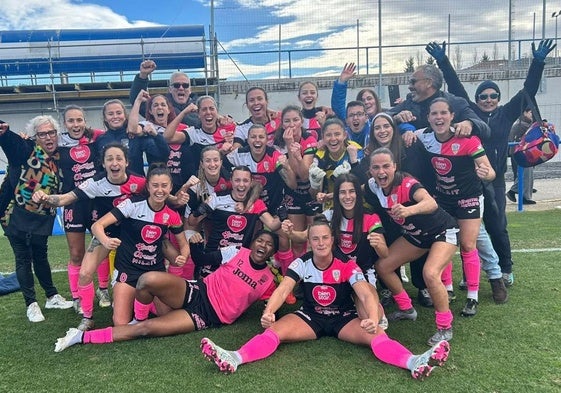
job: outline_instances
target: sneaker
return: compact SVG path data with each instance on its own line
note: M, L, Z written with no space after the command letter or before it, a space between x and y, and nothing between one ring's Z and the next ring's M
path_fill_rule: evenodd
M450 328L446 329L438 329L436 333L428 340L428 345L433 346L437 344L441 341L447 341L449 342L453 337L453 330L451 326Z
M506 197L512 202L516 202L516 195L514 191L510 190L506 193Z
M83 308L82 310L80 299L73 299L73 307L75 312L80 315L83 315Z
M496 279L490 279L489 281L491 285L493 301L497 304L502 304L506 303L508 299L508 295L506 287L503 278L498 278Z
M514 283L514 277L513 273L503 273L502 276L502 278L504 282L506 287L509 287L513 285Z
M30 322L41 322L45 320L45 318L37 302L32 302L27 308L27 318L28 318Z
M467 283L462 279L459 283L458 285L459 289L463 291L467 290Z
M389 307L393 302L394 301L392 293L389 289L382 289L379 296L380 304L385 308Z
M218 346L209 339L204 337L201 341L200 347L203 355L207 360L212 361L217 365L220 371L226 374L230 374L236 371L240 363L236 355L233 351L228 351Z
M417 301L421 306L431 308L429 307L433 307L433 302L431 297L427 288L418 291Z
M56 294L47 299L45 306L46 309L68 309L73 307L73 301L67 301L65 298L58 294Z
M408 283L409 281L409 279L406 273L405 265L402 265L400 268L400 275L402 282Z
M468 298L466 304L462 310L461 315L465 317L471 317L476 315L478 302L474 299Z
M413 308L411 308L407 310L398 310L387 315L387 317L389 321L402 320L410 320L415 321L417 318L417 311Z
M84 332L78 329L74 328L70 328L67 332L65 337L60 338L56 340L55 347L55 352L60 352L69 347L76 344L82 343L83 334Z
M77 328L78 330L83 331L87 331L93 329L94 325L94 323L93 319L84 317L81 321Z
M455 301L456 300L456 296L454 291L452 290L447 290L449 304Z
M104 289L98 288L96 291L96 295L99 300L99 306L103 308L106 308L111 306L111 297L110 297L108 289Z
M446 341L441 341L432 346L432 348L420 355L413 355L412 363L410 367L412 377L421 381L425 378L429 376L435 366L442 366L448 358L450 350L450 344Z

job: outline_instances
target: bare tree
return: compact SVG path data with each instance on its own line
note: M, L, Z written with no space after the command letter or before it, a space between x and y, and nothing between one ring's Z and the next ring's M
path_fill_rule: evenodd
M426 61L426 64L433 65L435 65L435 59L431 56L429 56Z
M478 60L478 55L477 48L474 48L473 57L473 64L477 64Z
M483 55L481 59L481 63L488 62L490 61L490 59L486 52L484 51Z
M458 70L462 68L462 54L461 50L460 45L456 45L454 51L454 55L453 60L455 64L454 63L454 67L457 71Z
M417 60L416 64L419 65L423 64L423 53L418 51L416 53L416 60Z
M493 60L499 60L499 52L497 43L494 43L492 58L493 56Z

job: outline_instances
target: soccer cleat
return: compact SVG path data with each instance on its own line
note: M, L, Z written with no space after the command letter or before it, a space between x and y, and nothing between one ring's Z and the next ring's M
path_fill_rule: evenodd
M392 294L392 292L388 289L384 289L380 290L379 299L380 297L380 303L384 308L388 307L392 304L394 300Z
M73 306L74 310L77 314L81 315L83 314L83 310L81 306L80 299L73 299Z
M32 302L27 308L27 318L28 318L30 322L41 322L45 320L45 318L37 302Z
M415 321L417 318L417 311L413 308L411 308L407 310L398 310L387 315L387 317L389 321L402 320L410 320Z
M55 347L55 352L60 352L67 348L76 344L82 343L83 334L84 332L78 329L74 328L70 328L67 332L65 337L60 338L56 340Z
M108 289L104 289L98 288L96 291L96 295L99 300L99 306L103 308L106 308L111 306L111 297L110 297Z
M508 302L508 295L506 287L504 281L502 278L492 279L489 280L491 285L493 301L497 304L502 304Z
M402 281L403 282L408 283L409 281L409 279L406 272L405 265L402 265L400 268L400 277Z
M476 315L478 302L474 299L468 298L466 304L462 310L461 315L465 317L471 317Z
M509 287L513 285L514 283L514 277L513 273L503 273L502 276L502 278L504 282L506 287Z
M94 325L94 323L93 319L84 317L81 321L77 328L78 330L83 331L87 331L93 329Z
M58 294L56 294L47 299L45 306L46 309L68 309L73 307L73 302L71 301L67 301L65 298Z
M453 337L453 330L451 326L450 328L446 329L438 329L436 333L428 340L428 345L432 346L440 342L441 341L447 341L449 342Z
M458 285L459 289L463 291L467 290L467 283L462 279L459 283Z
M387 318L384 313L384 315L382 315L378 323L378 327L382 329L383 330L387 330L389 323Z
M447 291L449 304L455 301L456 300L456 296L453 290L449 290Z
M443 340L432 346L431 349L420 355L413 355L412 363L410 366L411 374L414 379L422 380L430 375L434 367L443 365L448 358L450 350L450 346L448 342Z
M420 289L418 292L417 300L418 302L421 306L429 308L434 306L432 299L427 288L424 289Z
M209 339L204 337L201 341L200 347L203 355L207 360L212 361L216 364L220 371L225 374L230 374L235 372L240 363L233 351L228 351L218 346Z

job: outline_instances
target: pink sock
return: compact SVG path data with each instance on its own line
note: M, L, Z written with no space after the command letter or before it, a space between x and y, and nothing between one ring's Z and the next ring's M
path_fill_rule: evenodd
M154 303L155 302L151 302L149 306L149 313L153 313L151 314L158 316L158 312L156 307Z
M461 251L461 256L463 263L464 270L468 291L473 291L477 292L479 290L480 272L480 261L477 249L467 252Z
M280 344L280 340L277 334L272 329L266 329L263 333L255 336L246 343L237 351L241 358L243 363L247 363L263 359L274 353Z
M445 312L441 312L435 311L435 320L437 328L438 329L448 329L452 327L453 315L451 311L452 310L449 310Z
M442 282L445 286L453 284L453 275L452 277L453 266L452 262L449 262L444 269L441 275L441 280Z
M385 363L405 369L407 368L407 362L412 355L412 353L399 342L389 338L386 333L381 333L374 338L371 342L371 348L375 356L380 360Z
M110 271L109 257L106 257L97 268L98 282L99 288L106 289L108 288L109 278L109 269Z
M412 308L412 303L411 299L405 290L403 290L403 291L396 295L392 295L400 311L401 310L408 310Z
M95 293L94 288L93 281L84 286L78 284L78 295L80 299L80 303L83 311L83 316L86 318L91 318L93 314L94 302Z
M113 338L112 333L113 327L106 327L108 328L85 331L83 337L83 343L85 344L90 343L94 344L113 343Z
M69 285L72 296L73 299L77 299L79 297L78 294L78 286L79 274L81 266L78 266L71 263L68 263L68 275Z
M295 260L294 255L291 249L284 251L279 251L275 254L275 258L281 268L281 271L283 275L286 273L288 266Z
M146 320L148 317L150 309L152 302L149 304L144 304L135 299L134 302L134 316L136 320L141 321Z
M174 266L170 264L168 267L168 273L178 277L181 277L183 272L183 267Z

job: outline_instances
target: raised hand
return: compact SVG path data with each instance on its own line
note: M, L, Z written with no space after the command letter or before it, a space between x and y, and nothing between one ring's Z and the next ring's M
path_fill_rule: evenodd
M553 40L551 39L547 39L545 40L541 40L536 50L535 45L536 44L532 43L532 49L533 57L537 60L539 60L543 62L547 56L557 45L558 44L553 44Z
M433 41L428 44L425 48L428 53L436 60L439 61L443 60L446 55L446 43L444 40L441 46L437 42Z

